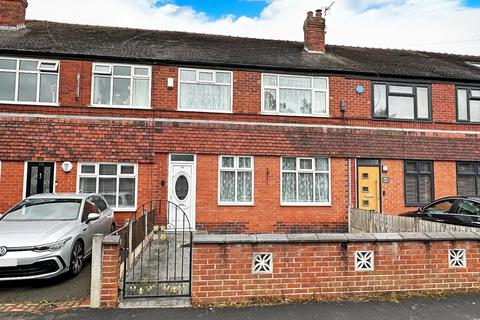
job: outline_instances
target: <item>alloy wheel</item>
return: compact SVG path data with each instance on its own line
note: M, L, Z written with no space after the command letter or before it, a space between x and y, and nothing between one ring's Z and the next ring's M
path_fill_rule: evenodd
M72 251L71 262L71 272L73 275L77 275L81 270L83 266L83 247L81 243L80 242L76 242Z

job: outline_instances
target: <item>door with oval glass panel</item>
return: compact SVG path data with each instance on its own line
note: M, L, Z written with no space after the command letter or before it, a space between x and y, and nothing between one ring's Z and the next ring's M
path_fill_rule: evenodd
M380 212L381 205L380 188L381 190L380 177L380 165L379 160L367 159L359 159L357 162L357 170L358 174L357 178L358 190L358 208L362 210L374 211L375 212Z
M178 206L182 210L179 210L173 206L168 210L168 220L170 228L174 228L179 230L188 229L195 230L195 206L196 184L196 176L195 171L196 163L195 155L182 155L170 154L169 168L168 200Z

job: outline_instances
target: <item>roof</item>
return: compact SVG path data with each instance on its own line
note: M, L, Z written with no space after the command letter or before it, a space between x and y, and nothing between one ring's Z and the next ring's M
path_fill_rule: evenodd
M85 199L94 194L84 193L44 193L42 194L38 194L30 196L26 199Z
M124 60L148 63L170 63L192 65L223 66L315 72L363 74L370 76L410 77L474 81L480 81L480 69L465 62L480 63L480 56L467 56L406 50L380 49L327 45L326 54L310 53L305 50L303 42L271 40L223 36L193 33L68 24L43 21L27 21L25 29L0 31L0 54L14 53L19 54L87 57L99 60Z

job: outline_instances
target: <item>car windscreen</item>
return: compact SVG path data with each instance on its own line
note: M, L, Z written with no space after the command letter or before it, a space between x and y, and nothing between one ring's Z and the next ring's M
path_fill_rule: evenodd
M2 217L1 221L57 221L76 220L78 216L82 200L80 199L26 199L7 212L5 216Z

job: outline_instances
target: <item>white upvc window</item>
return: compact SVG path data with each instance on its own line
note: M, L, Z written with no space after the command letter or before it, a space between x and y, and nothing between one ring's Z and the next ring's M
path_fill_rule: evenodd
M179 74L178 111L212 112L231 113L233 102L233 73L229 71L210 70L198 69L188 69L180 68Z
M296 205L327 206L331 204L331 200L330 163L330 159L326 158L306 158L285 157L281 159L281 205Z
M254 183L254 158L250 156L219 156L219 163L218 201L220 205L253 205Z
M82 193L96 193L101 194L112 208L117 211L127 211L136 210L137 202L137 198L138 168L137 164L97 163L79 163L78 168L77 192Z
M0 103L7 103L32 104L53 105L58 105L59 77L59 61L30 59L22 59L2 57L0 59Z
M92 71L93 75L92 80L92 105L99 107L139 108L151 108L151 66L116 64L94 63Z
M262 74L262 113L267 114L289 115L302 116L329 116L329 82L327 77L316 77L287 75L267 74Z

